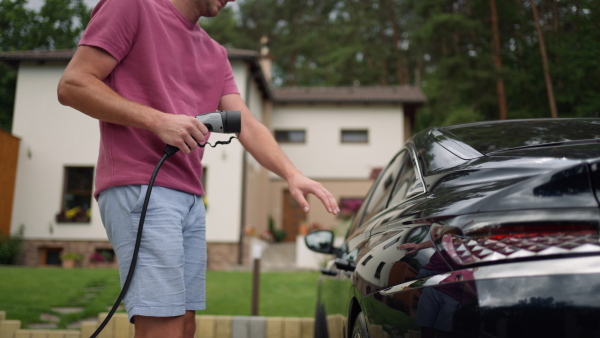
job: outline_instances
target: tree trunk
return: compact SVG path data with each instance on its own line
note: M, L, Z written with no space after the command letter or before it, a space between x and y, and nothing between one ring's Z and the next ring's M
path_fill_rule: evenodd
M502 64L501 53L501 49L499 35L498 21L496 7L496 0L490 0L491 22L492 26L493 38L493 55L494 67L496 71L496 82L497 92L499 111L499 117L502 121L507 118L507 110L506 97L504 83L501 73Z
M402 59L402 51L400 48L400 35L398 26L396 24L396 18L393 1L389 0L387 3L387 10L389 11L390 21L390 25L393 31L392 41L394 45L394 49L396 50L396 60L398 83L400 86L406 83L404 72L404 63Z
M558 30L559 20L559 16L557 0L552 0L552 28L554 32L557 32Z
M557 119L558 115L553 90L551 78L549 72L549 68L545 45L543 34L539 21L536 5L534 0L530 0L533 16L534 23L536 28L541 55L542 59L545 82L548 96L548 99L552 117Z

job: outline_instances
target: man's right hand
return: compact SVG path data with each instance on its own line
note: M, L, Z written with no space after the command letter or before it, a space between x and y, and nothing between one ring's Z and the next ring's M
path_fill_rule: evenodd
M167 144L179 148L184 154L188 154L199 146L197 145L203 142L208 131L208 128L194 117L183 115L163 114L158 117L156 125L151 129L161 140Z

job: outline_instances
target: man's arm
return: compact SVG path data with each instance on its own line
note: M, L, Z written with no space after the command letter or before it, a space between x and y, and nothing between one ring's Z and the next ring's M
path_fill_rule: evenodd
M219 109L224 110L234 110L241 111L242 117L242 131L239 136L239 140L247 151L263 166L267 169L273 172L287 181L291 195L298 202L305 212L309 212L309 205L305 198L307 194L312 193L321 200L328 212L335 214L339 213L339 209L336 201L332 194L319 183L309 179L302 174L289 160L277 143L267 128L253 117L240 95L236 94L222 96L220 103Z
M168 114L123 98L106 85L103 81L113 70L117 65L117 60L104 50L99 48L87 46L79 46L62 76L57 89L59 102L64 105L70 106L94 118L107 122L145 129L153 132L165 143L178 147L183 153L188 154L197 147L199 142L203 141L208 129L200 122L191 116Z

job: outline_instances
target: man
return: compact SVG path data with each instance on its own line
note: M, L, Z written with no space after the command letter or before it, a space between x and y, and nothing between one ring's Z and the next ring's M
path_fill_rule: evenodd
M167 143L182 150L165 162L157 178L148 209L136 272L125 300L127 311L135 326L136 337L193 337L195 330L194 312L205 308L204 286L206 259L204 222L205 218L200 180L203 149L197 146L206 139L209 130L193 116L217 110L236 110L242 113L242 132L238 139L259 163L286 180L291 194L306 212L309 206L304 196L310 193L318 197L330 213L337 214L339 210L334 197L320 184L305 177L287 159L268 130L253 117L238 92L225 49L209 37L197 24L198 18L215 16L230 0L101 0L92 13L92 18L71 61L58 84L59 101L101 121L101 143L97 168L95 196L98 200L104 225L118 257L123 282L130 263L141 206L149 178Z

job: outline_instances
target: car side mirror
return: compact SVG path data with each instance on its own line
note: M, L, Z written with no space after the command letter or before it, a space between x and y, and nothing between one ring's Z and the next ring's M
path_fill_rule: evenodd
M330 254L334 254L340 251L334 247L334 235L332 231L328 230L318 230L310 233L305 236L305 243L308 248L312 251L319 253Z

